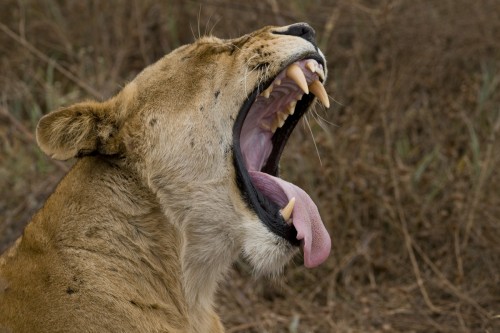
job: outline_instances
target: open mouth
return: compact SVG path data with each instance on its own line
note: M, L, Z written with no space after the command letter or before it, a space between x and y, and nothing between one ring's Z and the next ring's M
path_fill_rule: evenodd
M293 245L302 247L304 252L304 263L306 267L314 267L322 263L329 255L331 244L330 238L323 224L316 205L305 191L293 184L278 177L279 161L283 150L290 135L303 114L308 110L316 96L325 107L329 107L329 100L322 83L325 79L323 58L318 55L296 61L287 66L273 79L256 87L242 107L235 122L233 131L234 143L234 159L239 187L244 199L270 231L286 240Z

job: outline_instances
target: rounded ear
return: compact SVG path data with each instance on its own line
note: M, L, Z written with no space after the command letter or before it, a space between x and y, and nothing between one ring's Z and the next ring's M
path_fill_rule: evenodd
M70 158L99 153L100 154L110 155L119 154L120 146L117 136L119 129L115 111L111 102L83 102L50 113L41 118L37 126L36 133L37 142L44 153L56 159L65 160Z

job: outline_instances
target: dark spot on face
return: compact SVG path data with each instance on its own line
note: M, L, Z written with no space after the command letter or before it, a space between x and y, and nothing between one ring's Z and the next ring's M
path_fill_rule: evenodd
M86 229L85 235L86 237L91 238L96 236L98 232L99 231L97 227L90 227L87 231Z
M69 295L73 294L74 292L75 294L75 290L70 287L69 286L66 290L66 293Z
M204 110L204 106L201 106L199 110L201 111L199 112L203 112Z
M230 120L234 121L235 119L234 115L230 115Z
M190 144L191 148L195 147L194 146L194 141L195 140L191 139Z
M217 99L220 93L220 90L217 90L215 93L215 98Z
M157 119L156 118L152 118L149 123L151 125L149 126L153 126L157 123Z
M138 307L138 304L133 300L128 301L131 303L129 304L133 304L131 305Z

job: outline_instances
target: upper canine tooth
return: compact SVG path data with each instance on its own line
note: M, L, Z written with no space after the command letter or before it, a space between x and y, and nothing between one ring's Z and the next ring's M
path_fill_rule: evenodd
M302 70L298 65L294 63L294 64L290 65L286 71L286 75L290 78L307 94L309 93L309 90L307 85L307 81L304 74Z
M326 108L330 107L328 96L324 87L320 82L319 80L315 80L309 87L311 91L320 101Z
M295 197L292 197L289 202L284 208L280 210L280 213L285 221L288 223L288 221L289 221L292 214L295 202ZM291 222L289 223L290 225L291 223Z

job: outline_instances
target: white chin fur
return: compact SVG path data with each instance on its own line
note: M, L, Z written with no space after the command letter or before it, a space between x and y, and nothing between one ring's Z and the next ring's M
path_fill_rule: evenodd
M275 276L281 274L284 267L297 252L299 248L293 246L286 240L272 233L259 219L253 219L243 224L246 230L243 242L243 256L249 261L257 275Z

